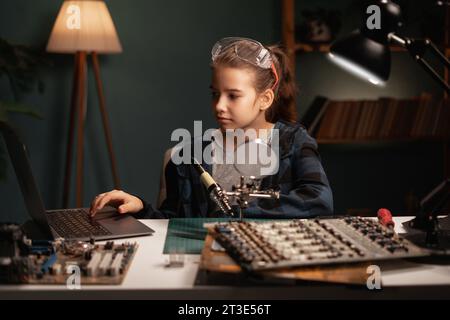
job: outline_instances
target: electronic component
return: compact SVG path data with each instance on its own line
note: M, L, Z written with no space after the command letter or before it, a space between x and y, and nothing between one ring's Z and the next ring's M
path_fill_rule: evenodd
M377 211L377 217L380 224L389 228L394 228L395 226L395 224L392 218L392 214L391 213L388 209L382 208Z
M105 244L95 244L95 241L87 242L58 239L54 241L31 241L27 239L17 225L0 225L0 283L54 284L65 284L69 276L78 268L81 276L81 284L121 284L130 265L138 246L136 243L130 243L116 244L110 241Z
M170 253L167 261L166 262L166 266L167 268L178 267L183 267L184 265L184 254L174 253Z
M104 254L101 262L99 266L99 272L101 276L106 275L109 270L112 260L112 253L110 252L108 252Z
M247 271L311 265L319 265L335 263L345 263L399 258L423 256L428 255L427 251L421 249L396 234L392 229L382 226L375 219L356 217L347 217L338 219L311 219L251 222L247 221L236 221L216 224L213 231L213 236L226 250L229 255Z
M211 199L215 202L220 210L225 214L229 216L234 216L234 213L230 205L229 199L224 190L215 181L211 176L200 164L195 158L191 158L193 159L193 166L196 170L200 176L200 179L206 188L209 194Z
M111 276L115 276L118 275L122 267L123 260L124 256L124 253L122 252L118 253L117 253L115 257L113 263L112 261L111 265L109 269L109 272Z
M93 277L97 276L98 270L102 257L101 253L95 252L96 253L92 254L91 259L88 264L87 267L86 271L87 275Z

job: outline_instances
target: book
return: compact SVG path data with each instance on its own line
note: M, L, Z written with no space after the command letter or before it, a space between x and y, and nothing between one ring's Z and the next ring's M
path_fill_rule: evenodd
M450 108L449 99L433 100L431 95L426 92L417 97L401 99L382 97L376 100L326 100L326 107L320 109L320 121L315 121L317 132L317 138L328 140L332 139L339 140L377 140L423 138L446 138L450 133Z
M308 132L311 136L315 136L318 130L320 124L327 109L329 101L328 98L321 96L317 96L303 116L300 122L307 128Z

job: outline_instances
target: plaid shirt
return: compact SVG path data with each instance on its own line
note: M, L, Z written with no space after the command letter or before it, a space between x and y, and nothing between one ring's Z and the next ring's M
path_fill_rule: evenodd
M298 124L290 124L282 122L277 122L274 128L279 130L279 169L277 174L265 177L261 183L261 189L273 189L281 191L279 200L267 199L261 199L250 201L248 208L244 210L244 216L250 218L308 218L318 216L328 216L333 214L333 200L331 188L321 163L316 141L309 136L305 128ZM207 217L211 217L215 208L201 182L198 174L192 166L183 164L177 166L170 160L166 167L165 174L167 189L167 197L158 210L153 210L150 204L144 201L144 210L137 214L137 218ZM212 165L204 165L205 169L211 173ZM206 147L205 142L202 147Z

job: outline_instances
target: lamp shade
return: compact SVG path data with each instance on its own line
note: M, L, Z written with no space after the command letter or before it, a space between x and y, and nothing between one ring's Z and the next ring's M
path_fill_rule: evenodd
M388 45L383 43L377 42L367 37L358 30L353 32L347 37L337 41L331 46L329 56L333 62L355 75L376 85L384 85L389 77L391 65L391 57Z
M380 27L367 25L369 20L365 18L362 27L341 40L334 42L330 49L329 58L335 63L355 75L376 85L384 85L389 78L391 65L391 58L389 44L389 35L394 33L402 25L401 11L399 5L389 0L381 0L376 2L379 10Z
M123 51L113 22L107 7L103 0L79 0L77 1L64 1L60 10L54 25L47 45L47 51L59 53L73 53L80 51L103 53L119 53Z

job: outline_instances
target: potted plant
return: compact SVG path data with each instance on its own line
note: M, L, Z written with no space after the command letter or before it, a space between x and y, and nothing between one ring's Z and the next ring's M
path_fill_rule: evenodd
M1 88L0 105L0 121L8 122L10 114L17 113L22 114L36 118L41 119L41 115L31 106L21 103L22 96L32 91L36 86L40 94L44 91L44 85L38 74L38 66L45 64L49 64L44 51L23 45L14 45L4 39L0 38L0 86L6 83L6 87ZM6 151L1 143L0 145L0 180L5 179L6 167Z

